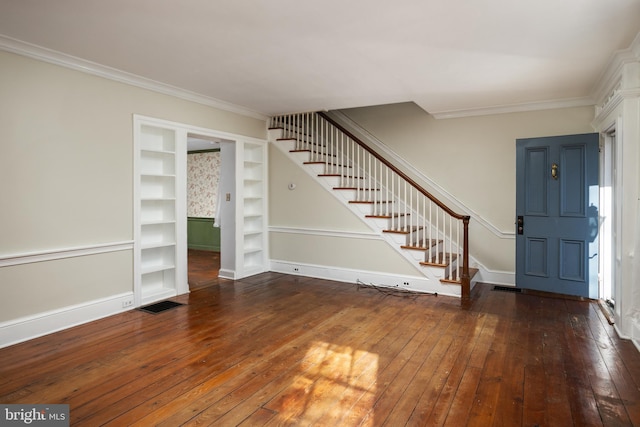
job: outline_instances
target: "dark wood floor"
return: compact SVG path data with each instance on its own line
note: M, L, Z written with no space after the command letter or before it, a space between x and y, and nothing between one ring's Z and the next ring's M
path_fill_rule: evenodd
M198 289L198 288L214 284L218 277L220 266L220 252L216 252L200 250L188 249L188 281L190 290Z
M69 403L72 425L87 426L214 425L218 426L309 425L346 426L356 425L541 426L640 426L640 354L629 341L619 340L594 303L496 291L487 285L477 285L467 306L461 306L459 299L440 296L400 296L343 283L268 273L237 282L219 279L176 299L187 304L155 315L135 310L0 350L0 403Z

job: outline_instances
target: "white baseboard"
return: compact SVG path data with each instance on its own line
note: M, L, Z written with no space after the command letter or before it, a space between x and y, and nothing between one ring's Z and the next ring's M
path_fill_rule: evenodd
M234 270L224 269L220 269L218 275L219 278L229 279L232 280L236 280L236 274Z
M133 292L127 292L96 300L13 320L0 323L0 348L5 347L82 324L129 310L134 307L123 308L124 301L133 301Z
M477 282L485 283L489 283L497 285L510 286L515 286L515 272L501 271L496 271L488 270L481 266L478 275Z
M634 318L633 323L633 331L632 333L633 335L631 339L637 350L640 351L640 320Z
M372 285L426 293L435 293L449 296L460 297L461 293L461 289L459 285L452 284L450 285L444 284L437 280L430 280L423 276L396 275L387 273L348 269L340 267L324 266L278 260L270 260L270 271L282 273L337 281L355 284L360 283L367 285Z

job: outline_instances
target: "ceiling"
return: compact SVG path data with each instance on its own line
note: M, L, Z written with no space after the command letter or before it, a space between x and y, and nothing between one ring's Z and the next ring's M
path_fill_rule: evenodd
M314 1L286 0L0 0L0 35L93 62L231 104L264 115L317 110L326 110L413 101L432 114L544 102L569 102L592 105L596 83L616 50L627 49L640 29L640 0L483 0Z

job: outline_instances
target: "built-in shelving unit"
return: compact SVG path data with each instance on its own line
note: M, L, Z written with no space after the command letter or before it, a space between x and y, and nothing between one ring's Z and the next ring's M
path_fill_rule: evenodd
M243 205L241 216L243 222L242 235L243 275L244 276L266 271L267 254L266 217L266 191L265 187L266 179L266 144L244 142L243 165L242 198Z
M139 305L145 304L178 295L178 224L180 220L177 201L178 143L176 129L166 128L143 124L139 126L139 132L137 140L136 189L136 222L135 267L139 293Z
M135 115L134 120L134 188L133 200L134 212L134 283L135 305L140 306L189 292L187 256L187 141L189 134L220 141L222 158L219 189L225 196L220 208L220 242L221 260L220 277L238 279L268 271L267 190L267 142L262 140Z

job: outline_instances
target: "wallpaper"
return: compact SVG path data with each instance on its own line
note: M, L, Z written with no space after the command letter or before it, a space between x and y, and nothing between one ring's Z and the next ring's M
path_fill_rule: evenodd
M217 200L220 166L220 152L207 152L203 153L198 153L188 154L187 159L188 178L187 213L188 217L193 217L214 218Z

